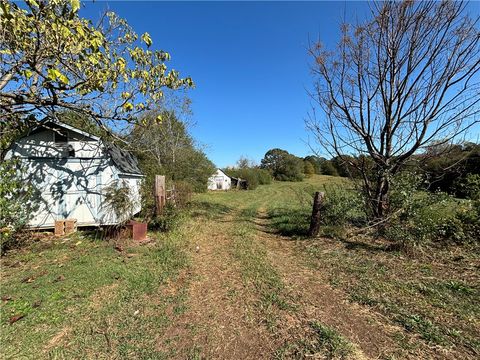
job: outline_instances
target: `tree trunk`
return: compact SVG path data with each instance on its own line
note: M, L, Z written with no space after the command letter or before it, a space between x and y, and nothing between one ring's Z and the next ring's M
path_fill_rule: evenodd
M379 220L383 219L388 215L389 209L389 199L390 181L388 176L382 175L378 180L376 185L374 198L370 200L371 208L372 212L374 216L375 220Z

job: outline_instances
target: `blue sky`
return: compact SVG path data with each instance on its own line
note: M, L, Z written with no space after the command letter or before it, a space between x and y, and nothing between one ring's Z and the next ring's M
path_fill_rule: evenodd
M278 147L300 156L309 155L308 133L305 129L304 120L310 108L310 100L305 89L311 86L312 80L309 70L308 44L319 37L328 45L333 45L338 38L338 26L346 9L347 16L364 13L369 7L365 2L165 2L158 1L111 2L87 3L81 14L94 20L107 7L126 19L138 33L149 32L154 42L154 47L170 52L172 59L168 65L193 78L197 87L189 92L192 104L196 125L192 130L193 136L204 145L208 157L219 167L231 165L242 155L259 162L268 149Z
M232 165L243 155L259 163L268 149L279 147L301 157L311 153L308 143L309 132L305 129L304 120L311 108L311 101L306 92L312 84L307 51L309 42L319 39L329 48L333 48L339 37L339 25L344 17L349 22L362 19L369 10L369 4L363 1L267 2L240 2L226 1L200 2L130 1L99 1L86 4L80 15L95 19L107 8L114 11L127 20L137 33L149 32L153 40L153 48L169 51L173 59L166 65L179 71L184 76L191 76L197 86L187 94L192 99L195 125L191 132L198 142L204 145L208 157L219 167ZM469 3L469 10L480 13L480 2Z

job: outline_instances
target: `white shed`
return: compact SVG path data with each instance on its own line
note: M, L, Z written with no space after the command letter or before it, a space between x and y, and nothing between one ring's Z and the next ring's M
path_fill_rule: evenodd
M128 187L131 197L133 207L130 216L141 211L140 185L143 178L136 159L133 155L113 145L105 143L98 137L66 124L50 121L33 129L25 136L16 141L6 155L6 159L15 157L20 159L25 170L23 174L24 180L35 187L35 202L39 204L28 225L32 228L53 228L56 220L71 218L76 219L78 226L114 225L125 219L118 219L114 211L105 202L105 188L113 183Z
M217 170L208 180L208 189L211 190L229 190L231 187L231 178L227 175L222 171L222 170L218 169Z

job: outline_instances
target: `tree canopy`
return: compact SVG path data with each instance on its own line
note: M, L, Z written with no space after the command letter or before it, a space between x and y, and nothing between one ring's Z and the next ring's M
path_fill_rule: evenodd
M205 191L207 186L207 179L216 169L200 148L198 148L189 132L188 123L180 119L178 114L173 110L164 109L145 113L138 124L134 126L131 133L128 137L128 141L139 159L141 167L147 176L153 179L154 174L161 174L166 175L168 180L175 181L187 181L195 191ZM159 114L162 118L162 123L156 120Z
M261 161L261 167L268 170L276 180L285 181L301 181L303 178L303 160L281 149L276 148L268 151Z
M0 5L0 105L3 123L10 122L16 123L19 118L33 114L40 119L46 115L55 117L58 110L68 110L83 114L93 119L102 127L106 127L113 121L133 122L139 113L154 106L162 98L164 89L175 89L194 86L190 77L181 78L176 70L167 70L166 62L171 58L168 52L153 49L153 41L148 33L138 35L125 21L112 12L104 13L96 24L79 16L80 0L25 0L26 6L22 7L11 1L1 0Z

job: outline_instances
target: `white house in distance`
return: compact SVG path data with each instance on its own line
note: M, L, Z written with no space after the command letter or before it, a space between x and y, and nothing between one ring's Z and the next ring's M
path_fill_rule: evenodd
M105 202L105 188L113 183L128 187L133 205L132 215L141 211L140 186L143 176L140 171L135 157L115 146L105 143L98 137L66 124L54 121L50 121L34 128L25 136L16 141L7 153L6 158L18 157L24 166L23 180L33 185L35 189L35 201L39 206L33 215L28 225L32 228L53 228L56 220L76 219L78 226L114 225L125 219L118 219L114 211Z
M231 187L231 177L225 174L222 170L218 169L217 170L208 180L208 190L229 190Z

